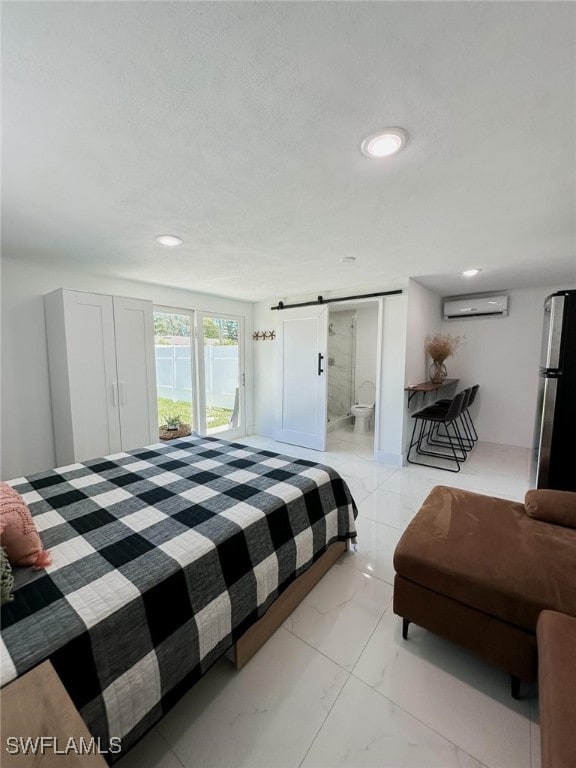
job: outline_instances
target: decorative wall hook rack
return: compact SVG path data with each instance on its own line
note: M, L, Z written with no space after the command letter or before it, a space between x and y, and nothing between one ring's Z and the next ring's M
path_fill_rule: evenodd
M275 340L276 335L275 329L270 331L253 331L253 340L257 341L262 340Z

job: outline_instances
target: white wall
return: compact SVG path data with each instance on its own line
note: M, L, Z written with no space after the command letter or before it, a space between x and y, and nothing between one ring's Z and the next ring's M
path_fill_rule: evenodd
M356 340L355 363L355 400L359 397L358 389L366 379L376 385L377 363L378 313L378 303L371 303L363 306L359 306L356 311ZM371 398L376 391L367 386L362 390L363 398L369 393Z
M429 335L441 332L442 328L442 299L440 295L422 285L415 280L410 278L408 288L407 317L406 326L407 331L406 352L405 381L404 386L418 384L429 380L428 367L429 363L425 350L425 339ZM440 397L449 397L455 394L456 387L452 385L443 389L438 393L428 393L425 398L421 393L414 394L408 405L408 393L404 393L403 411L404 415L404 455L408 453L409 444L414 424L411 414L431 404Z
M281 364L278 340L252 341L254 365L254 430L256 434L268 437L274 438L278 411L278 401L280 389L280 376ZM275 303L271 300L254 304L254 330L278 330L279 311L269 309Z
M543 303L546 296L555 291L573 286L557 286L506 291L510 298L509 316L502 318L467 318L443 322L441 312L442 300L439 295L410 279L408 291L406 370L406 384L415 384L428 379L424 342L427 335L440 332L461 336L464 342L453 356L446 361L449 378L459 378L458 385L443 389L439 395L446 398L465 387L478 383L480 388L472 413L481 441L532 448L538 379L537 374L542 327ZM421 395L414 395L410 408L405 404L405 451L412 429L411 413L433 402L436 397L428 396L424 402Z
M0 477L7 479L55 467L54 442L50 398L44 310L44 294L61 287L72 289L148 299L159 305L240 315L245 317L246 353L246 420L248 434L253 431L252 391L253 387L252 356L253 304L148 284L89 275L79 272L2 258L2 441Z
M440 332L442 328L442 298L436 293L411 279L408 286L407 333L406 364L406 385L414 385L428 380L427 363L425 349L425 342L426 336Z
M402 462L404 422L404 409L405 395L404 391L407 339L407 324L408 298L407 294L385 297L383 303L382 328L382 359L379 384L380 390L380 408L376 415L380 428L377 436L376 453L378 461L399 466Z
M557 290L575 287L566 286L505 291L510 297L509 316L500 318L469 318L442 322L442 332L463 336L465 342L454 357L447 359L448 376L460 378L458 389L475 384L480 384L477 401L471 410L480 440L528 448L532 447L538 380L538 370L543 320L543 304L545 297Z

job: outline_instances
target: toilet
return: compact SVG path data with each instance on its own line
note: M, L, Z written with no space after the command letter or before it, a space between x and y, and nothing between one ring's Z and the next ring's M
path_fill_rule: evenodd
M354 417L354 433L359 434L366 434L371 431L373 418L375 409L374 401L375 393L375 384L371 381L366 379L357 389L357 403L351 407L351 412Z
M358 403L351 407L351 412L354 417L354 432L357 434L368 434L371 430L371 422L375 409L373 405Z

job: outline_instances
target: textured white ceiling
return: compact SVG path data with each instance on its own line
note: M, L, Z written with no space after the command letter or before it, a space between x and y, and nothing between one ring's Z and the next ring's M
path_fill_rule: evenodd
M341 291L380 290L403 285L410 275L445 294L572 282L576 279L575 232L576 105L575 4L562 2L24 2L3 3L3 254L75 267L79 269L251 300ZM371 162L358 149L364 135L387 125L401 125L411 134L407 148L395 158ZM153 239L159 233L177 233L185 244L176 250L159 247ZM456 273L473 265L484 270L473 282ZM340 257L355 255L355 264L340 264Z

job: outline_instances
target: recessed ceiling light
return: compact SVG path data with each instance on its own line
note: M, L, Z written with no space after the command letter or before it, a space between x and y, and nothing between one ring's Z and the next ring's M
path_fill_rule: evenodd
M473 268L463 271L461 274L466 277L471 277L475 276L482 271L481 270L477 268Z
M165 246L172 247L180 245L184 242L180 237L173 235L166 234L164 235L160 235L156 237L156 241L160 244Z
M408 134L403 128L392 127L375 132L366 137L362 143L361 148L363 154L370 158L378 159L390 156L398 152L404 147L408 140Z
M340 262L345 263L351 263L356 261L356 257L350 256L345 256L340 258Z

